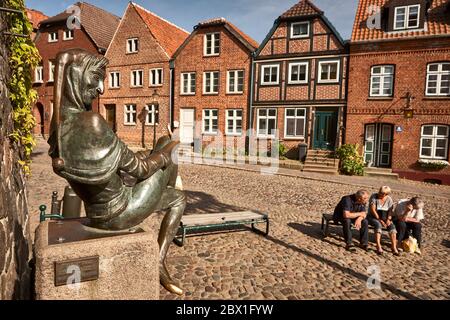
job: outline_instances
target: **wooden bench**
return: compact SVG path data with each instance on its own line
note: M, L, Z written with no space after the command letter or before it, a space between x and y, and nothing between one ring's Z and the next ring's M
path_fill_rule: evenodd
M322 233L324 237L325 238L329 236L329 225L343 225L339 222L335 222L333 219L333 214L324 213L322 216L322 220L321 227ZM373 229L373 226L369 224L369 229Z
M207 231L216 228L224 228L232 226L237 226L250 225L253 231L267 236L269 232L269 218L267 214L250 211L244 211L240 212L217 213L211 214L199 214L183 216L180 225L178 233L181 234L181 241L179 236L175 237L174 241L178 246L183 246L184 244L187 232L192 231ZM255 225L260 223L266 223L266 230L263 232L255 228Z

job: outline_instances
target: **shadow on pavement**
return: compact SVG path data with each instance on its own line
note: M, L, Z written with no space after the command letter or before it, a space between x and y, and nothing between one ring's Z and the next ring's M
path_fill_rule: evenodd
M335 269L348 274L364 282L368 281L368 275L360 273L348 267L342 265L338 263L323 257L310 251L300 248L295 245L287 243L279 239L273 237L269 235L266 238L271 241L286 248L297 252L306 256L314 259L319 262L324 263ZM413 300L419 300L421 299L407 292L406 292L386 283L381 282L381 286L382 290L387 290L393 293L406 299ZM320 225L319 228L320 231Z
M450 248L450 240L445 239L443 240L442 241L442 245L448 248Z
M219 201L213 196L209 194L203 192L191 191L186 190L185 192L187 199L187 206L185 210L186 214L214 213L218 213L238 211L244 211L248 209L241 207L239 207L223 203Z

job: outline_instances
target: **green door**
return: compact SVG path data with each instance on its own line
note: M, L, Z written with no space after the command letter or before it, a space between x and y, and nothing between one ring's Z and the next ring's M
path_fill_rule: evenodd
M337 130L337 112L329 111L316 111L315 116L315 127L313 141L313 149L333 150L335 149Z

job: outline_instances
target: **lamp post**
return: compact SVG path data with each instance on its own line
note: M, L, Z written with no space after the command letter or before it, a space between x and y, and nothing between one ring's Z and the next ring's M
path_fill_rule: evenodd
M159 95L157 89L155 89L152 95L153 103L152 102L153 106L153 150L155 149L156 143L156 127L158 124L157 120L160 118L157 116L159 111L159 104L158 99L159 101Z
M407 107L403 108L404 117L407 119L410 119L414 117L414 110L411 106L412 100L416 97L413 97L409 91L408 91L404 97L402 97L402 99L406 99L406 106Z
M139 113L138 118L141 123L142 126L141 141L142 148L146 148L145 143L145 130L146 120L149 112L147 107L146 107Z

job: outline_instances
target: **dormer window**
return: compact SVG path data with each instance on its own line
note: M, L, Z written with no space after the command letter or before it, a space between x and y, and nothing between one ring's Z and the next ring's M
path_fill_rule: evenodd
M58 32L50 32L48 35L48 42L57 42L58 40Z
M411 5L409 6L401 6L395 8L394 21L394 30L415 29L419 27L420 21L420 5Z

